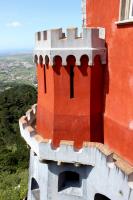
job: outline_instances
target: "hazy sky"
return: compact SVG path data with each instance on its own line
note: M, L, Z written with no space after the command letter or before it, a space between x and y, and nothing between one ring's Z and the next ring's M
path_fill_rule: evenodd
M0 50L4 50L28 48L33 48L34 44L34 34L36 31L43 30L51 28L63 27L63 28L67 27L76 26L81 27L81 0L65 0L67 1L61 0L1 0L0 3Z

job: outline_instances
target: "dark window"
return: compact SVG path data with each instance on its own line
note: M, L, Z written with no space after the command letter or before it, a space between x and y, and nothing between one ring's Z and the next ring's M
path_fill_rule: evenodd
M101 194L96 194L94 200L112 200L107 197Z
M39 57L39 63L42 67L43 63L43 58L41 54Z
M81 183L79 174L75 172L69 171L64 171L66 172L62 172L59 176L58 183L58 190L59 192L65 189L72 187L80 188L81 187Z
M74 98L74 68L71 64L70 67L70 98Z
M40 200L40 191L39 186L36 180L34 179L36 178L32 178L31 181L31 189L32 195L33 195L35 200Z
M31 190L39 189L39 186L36 180L34 179L36 178L32 178L31 183Z

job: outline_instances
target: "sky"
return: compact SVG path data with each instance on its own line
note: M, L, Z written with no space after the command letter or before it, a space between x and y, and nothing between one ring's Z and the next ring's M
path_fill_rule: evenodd
M81 27L81 0L65 0L67 1L61 0L1 0L0 3L0 51L13 50L20 49L32 49L34 46L34 38L35 32L49 29L54 28L58 28L62 27L64 30L68 27Z

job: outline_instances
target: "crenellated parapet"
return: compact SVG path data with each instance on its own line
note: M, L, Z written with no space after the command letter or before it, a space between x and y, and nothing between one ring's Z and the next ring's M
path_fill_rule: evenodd
M38 32L36 33L35 42L34 57L35 55L35 63L40 63L40 57L42 58L41 60L45 65L48 59L51 66L52 64L53 66L55 56L60 56L62 60L62 65L66 65L67 63L67 57L71 55L75 57L76 61L76 65L80 65L80 60L83 55L87 55L89 59L89 66L93 65L95 56L98 55L100 56L102 64L106 64L106 57L105 36L105 29L103 28L83 28L82 33L78 35L78 28L70 28L66 30L66 33L63 32L61 28L59 29L55 29L44 31Z
M19 121L21 135L25 140L38 157L41 162L55 161L59 165L62 163L71 163L78 167L80 165L88 165L95 166L99 159L101 159L105 160L106 164L110 169L114 169L115 168L121 171L127 176L129 180L132 178L133 171L133 167L131 166L108 148L109 147L105 145L100 143L94 142L84 142L82 148L78 149L74 149L74 142L72 141L61 141L59 147L55 148L52 146L52 142L51 140L42 138L36 131L35 124L37 105L35 104L26 114L26 116L21 117Z

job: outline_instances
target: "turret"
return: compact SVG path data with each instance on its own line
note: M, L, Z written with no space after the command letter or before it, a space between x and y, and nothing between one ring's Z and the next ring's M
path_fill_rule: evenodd
M69 140L74 142L75 147L81 147L84 141L94 141L103 142L102 118L103 112L103 90L104 66L106 62L105 33L104 28L83 28L83 32L78 36L78 28L72 28L67 30L67 34L63 33L61 29L50 30L36 33L36 38L34 54L35 54L34 58L37 68L38 90L37 126L37 132L45 139L51 139L54 146L58 146L61 140Z

